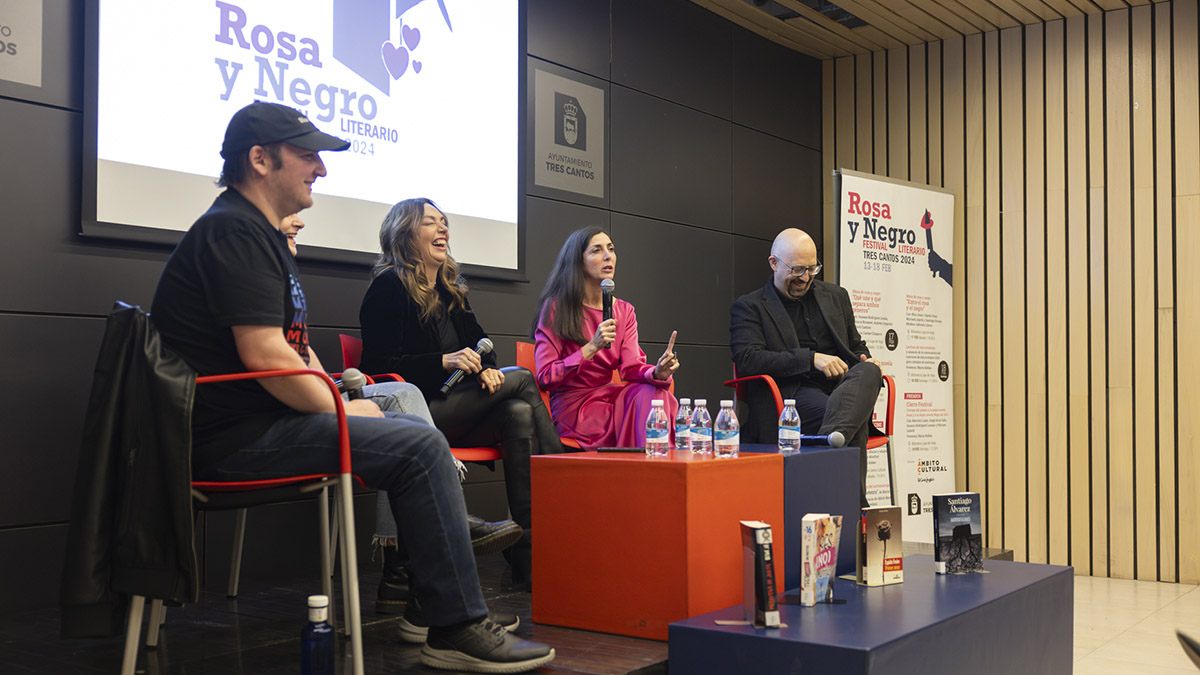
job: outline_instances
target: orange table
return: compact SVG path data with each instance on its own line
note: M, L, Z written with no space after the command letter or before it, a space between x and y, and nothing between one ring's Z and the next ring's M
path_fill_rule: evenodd
M586 452L532 457L533 547L533 618L536 622L666 641L669 623L742 602L742 556L738 520L763 520L775 530L776 580L784 568L783 456L775 454L748 454L735 459L695 459L687 451L664 458L649 458L642 454Z

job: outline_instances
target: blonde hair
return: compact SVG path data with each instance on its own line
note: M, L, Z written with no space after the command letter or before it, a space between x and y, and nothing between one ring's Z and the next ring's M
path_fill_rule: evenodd
M406 290L419 306L421 322L426 322L446 311L465 310L467 285L460 275L458 265L449 254L439 268L436 279L428 280L417 241L417 232L423 220L425 204L442 211L433 201L427 198L414 198L401 201L393 206L383 220L379 233L381 253L373 268L373 278L392 271L397 274ZM436 287L439 283L451 295L449 308L445 308Z

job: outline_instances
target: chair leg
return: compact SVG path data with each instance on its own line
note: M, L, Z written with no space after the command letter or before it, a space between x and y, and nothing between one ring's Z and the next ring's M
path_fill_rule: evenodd
M332 561L330 549L329 494L328 486L321 490L318 498L319 518L320 555L321 581L322 593L332 601L332 585L331 581L332 569ZM330 622L333 628L337 629L336 610L329 613Z
M145 597L138 595L134 595L131 600L127 624L121 675L133 675L136 663L137 653L141 635L141 626Z
M349 636L352 626L350 613L351 609L349 587L347 552L348 547L344 541L339 541L339 547L342 591L343 595L343 616L345 633ZM340 484L336 493L338 500L335 507L337 517L340 521L344 516L345 508L340 498L341 494ZM338 536L342 536L340 527Z
M159 631L161 626L165 620L165 608L162 599L152 599L148 622L146 642L147 649L157 648L158 644Z
M351 474L345 473L340 475L338 494L341 506L341 524L342 540L341 545L344 567L344 574L347 578L342 592L349 600L349 615L347 623L347 630L351 639L354 675L363 675L364 670L357 560L356 548L352 539L355 533L353 503L353 488Z
M237 511L233 544L233 549L231 554L230 571L227 592L227 597L235 599L238 594L240 571L243 551L244 535L247 516L247 508L242 508Z

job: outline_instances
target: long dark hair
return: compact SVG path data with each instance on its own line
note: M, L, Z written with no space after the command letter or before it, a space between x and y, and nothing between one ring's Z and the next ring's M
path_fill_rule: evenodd
M414 198L401 201L393 206L383 220L379 233L381 253L373 269L373 278L392 271L397 275L408 293L419 305L421 322L428 322L432 317L439 316L443 310L441 298L436 287L439 283L450 294L450 306L447 311L465 308L467 289L465 281L461 278L457 264L449 254L449 247L446 259L440 267L436 279L428 279L416 239L416 233L422 222L426 203L442 211L433 201L427 198Z
M530 336L535 337L539 323L548 322L553 332L563 338L582 345L591 338L582 332L584 287L589 283L584 272L583 257L592 238L606 232L602 228L594 226L576 230L567 237L558 255L538 301L538 309L531 323ZM553 315L552 323L549 316L552 311Z

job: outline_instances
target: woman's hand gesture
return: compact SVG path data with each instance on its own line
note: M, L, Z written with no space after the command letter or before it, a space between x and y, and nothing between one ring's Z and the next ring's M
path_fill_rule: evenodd
M679 367L680 363L673 349L677 334L677 331L673 331L668 344L664 352L660 357L658 361L653 375L655 379L662 381L668 380Z

